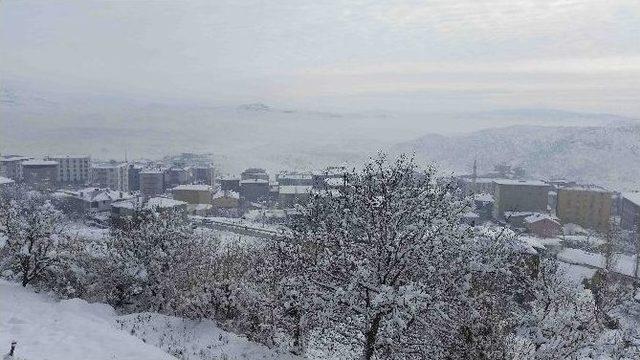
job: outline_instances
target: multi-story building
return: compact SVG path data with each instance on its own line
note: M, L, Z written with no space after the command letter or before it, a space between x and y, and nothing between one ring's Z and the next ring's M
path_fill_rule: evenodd
M301 186L313 186L313 173L297 172L282 172L276 175L276 180L279 185L284 186L296 185Z
M594 186L574 186L558 188L557 192L556 215L563 224L577 224L583 227L605 232L609 229L611 215L612 201L612 197L613 193L600 187Z
M241 180L252 180L259 179L269 181L269 175L266 171L265 169L259 168L249 168L247 169L241 173Z
M140 189L140 173L143 169L143 165L133 164L129 164L128 173L129 191L133 192L134 191L139 191Z
M129 184L128 171L129 167L127 163L108 163L106 164L99 164L91 166L89 182L94 186L112 189L113 190L129 192Z
M192 174L194 181L199 182L197 183L205 184L213 186L215 185L214 168L210 165L199 165L192 168Z
M191 172L185 168L177 167L172 167L167 170L168 183L170 186L174 186L191 183ZM210 182L206 182L205 184L210 184Z
M546 183L536 180L517 180L501 179L499 180L494 180L495 185L494 200L495 200L493 212L496 219L504 219L505 212L548 212L548 194L550 187Z
M49 160L28 160L21 163L22 169L22 178L24 183L39 190L54 190L58 185L58 162Z
M14 155L0 158L0 176L6 177L11 179L15 181L22 181L22 168L21 163L24 161L31 160L32 158L21 156L12 156Z
M624 193L622 196L620 216L621 220L620 224L623 229L636 231L640 231L640 192L632 192L628 193Z
M239 193L240 189L240 179L238 178L224 177L226 178L222 178L218 179L218 180L220 184L220 189L224 191L233 191Z
M474 179L473 177L464 177L459 179L459 184L462 190L465 195L478 194L488 194L493 196L495 192L496 185L496 181L503 180L502 178L494 178L478 177Z
M140 190L143 195L147 198L158 195L164 194L166 187L166 175L164 169L146 169L139 172L140 181Z
M212 204L213 190L211 186L202 184L200 185L180 185L171 189L172 194L174 199L186 202L190 204Z
M266 201L270 199L270 185L268 180L262 179L246 179L240 181L240 194L243 199L248 202L255 202Z
M55 155L53 156L48 156L44 159L48 160L57 161L59 165L58 170L58 182L61 184L83 184L89 182L89 174L91 163L90 156L80 155Z

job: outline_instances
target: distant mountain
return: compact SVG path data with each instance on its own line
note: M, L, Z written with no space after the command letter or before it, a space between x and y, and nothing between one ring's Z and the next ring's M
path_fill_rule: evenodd
M627 126L573 127L515 126L477 131L469 134L450 136L430 134L411 141L399 144L393 148L393 152L409 152L414 151L419 159L427 161L435 161L444 169L458 173L470 173L474 159L477 159L481 171L489 171L495 163L504 163L523 167L533 176L544 178L555 178L559 177L608 186L614 190L640 189L640 125Z
M592 114L546 109L519 109L458 113L438 113L376 110L341 112L278 106L257 102L240 105L176 99L133 97L119 94L36 86L29 83L3 80L0 90L0 152L40 156L50 153L88 153L97 159L123 159L126 151L128 158L159 158L184 152L211 153L225 172L236 173L249 166L258 166L273 170L288 168L315 168L338 163L357 164L380 149L387 150L402 142L409 148L416 146L431 159L440 160L449 168L463 172L473 161L468 149L487 148L478 155L487 154L482 160L487 167L504 156L517 154L522 161L532 156L528 152L538 152L536 145L524 146L540 135L540 146L563 146L559 135L575 133L578 138L590 128L616 132L602 128L625 126L632 128L637 121L630 118L608 114ZM593 142L606 140L610 134L593 135ZM482 130L526 124L531 127ZM417 135L433 132L422 140L412 141ZM453 146L452 139L461 142L460 147ZM623 139L632 135L624 132L620 135ZM515 147L524 147L523 152L515 151ZM565 126L563 130L555 130L557 126ZM535 169L536 163L527 160ZM622 149L614 154L623 154ZM554 138L556 143L548 144Z

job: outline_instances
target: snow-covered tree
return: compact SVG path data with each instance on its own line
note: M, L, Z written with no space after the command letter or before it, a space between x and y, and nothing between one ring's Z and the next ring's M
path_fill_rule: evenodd
M531 293L533 298L528 304L529 311L522 313L521 324L517 333L513 338L513 343L511 349L511 358L518 359L556 359L577 358L581 352L594 347L598 336L602 331L603 327L597 320L595 303L591 292L566 279L555 260L543 260L537 279Z
M388 161L385 155L380 155L359 171L352 171L345 175L346 186L339 196L316 194L302 211L301 220L292 225L292 233L279 240L276 251L280 254L283 276L288 276L306 302L305 307L319 317L319 323L329 337L360 350L363 359L369 359L390 349L394 352L406 350L423 357L427 347L438 346L442 355L460 337L455 334L463 330L457 318L464 308L473 310L472 300L493 289L483 287L490 284L502 291L505 287L499 282L510 275L512 263L500 264L488 260L489 252L480 253L474 232L460 224L460 215L468 210L469 203L456 197L454 184L437 182L435 169L429 168L421 174L412 158L401 156L395 161ZM494 247L496 251L504 245L500 242L483 244L483 249Z
M49 200L39 192L27 191L18 189L10 194L4 194L2 199L0 212L2 227L0 231L4 232L5 243L2 249L3 266L12 270L14 274L18 276L23 286L46 277L48 273L60 265L68 246L69 238L64 232L65 221L61 212L55 209Z
M171 211L160 212L147 211L125 221L113 231L106 244L106 250L103 256L105 261L103 270L106 295L108 301L117 306L140 310L148 310L190 316L190 307L195 306L194 302L200 302L202 293L212 267L213 255L215 248L215 241L195 233L191 225L181 214Z

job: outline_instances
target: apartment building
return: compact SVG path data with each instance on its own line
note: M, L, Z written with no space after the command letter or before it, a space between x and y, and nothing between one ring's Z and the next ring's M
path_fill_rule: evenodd
M563 224L572 223L587 228L605 232L609 229L609 224L611 216L612 202L613 193L603 188L596 186L579 185L577 186L559 188L557 191L556 215Z
M84 184L88 182L91 165L91 161L90 156L82 155L55 155L51 156L48 156L44 159L58 162L58 182L61 184Z
M106 164L101 164L93 165L90 170L90 176L89 181L93 186L112 189L112 190L129 192L128 167L128 163L108 163Z
M139 186L141 194L147 198L158 195L164 194L166 189L166 185L167 181L165 171L162 169L146 169L139 172L140 184Z
M36 189L44 191L50 191L55 189L58 185L58 164L56 161L46 160L29 160L21 162L22 172L22 179L24 183Z
M502 179L498 180L494 180L495 186L494 197L495 201L493 211L495 219L505 219L505 212L539 212L543 213L548 211L548 193L550 189L549 185L544 182L536 180L521 180Z

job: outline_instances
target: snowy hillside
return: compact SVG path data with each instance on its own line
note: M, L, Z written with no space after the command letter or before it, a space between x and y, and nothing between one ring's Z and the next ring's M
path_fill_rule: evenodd
M413 141L400 144L394 150L398 152L415 151L419 158L438 162L444 169L460 173L470 173L474 159L478 158L479 172L490 171L493 165L500 162L523 167L532 175L544 178L560 177L604 185L617 190L627 190L636 189L638 185L637 180L640 176L640 126L612 127L554 127L532 126L513 126L505 128L489 129L457 136L427 135Z
M237 359L288 359L261 346L248 341L244 338L221 330L209 321L196 322L150 313L117 316L110 306L102 304L91 304L79 299L58 301L44 294L37 294L14 283L0 280L0 353L6 353L12 340L18 341L16 354L20 360L60 360L73 359L96 360L151 360L176 359L169 352L183 359L212 359L216 358Z

